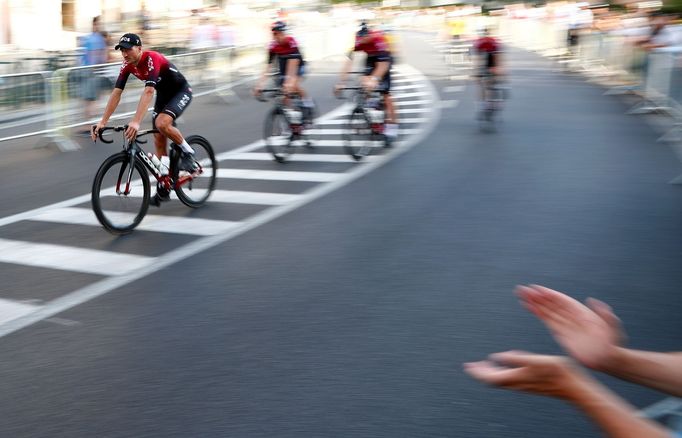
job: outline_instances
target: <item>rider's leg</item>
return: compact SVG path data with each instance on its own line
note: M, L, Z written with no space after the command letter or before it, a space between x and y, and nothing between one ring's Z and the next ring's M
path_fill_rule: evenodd
M154 139L156 154L157 157L161 157L167 155L167 137L160 133L154 133Z
M385 106L387 115L386 120L387 123L391 123L396 124L397 120L394 103L393 102L392 97L390 93L386 93L384 97Z

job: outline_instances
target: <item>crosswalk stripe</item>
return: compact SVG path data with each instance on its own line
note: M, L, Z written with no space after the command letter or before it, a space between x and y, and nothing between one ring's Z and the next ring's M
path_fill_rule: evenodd
M287 161L312 162L343 163L354 163L357 161L348 155L330 154L294 154L287 158ZM250 153L241 153L230 156L230 159L237 160L271 161L274 159L270 153L262 152L252 152Z
M263 170L241 169L218 169L217 174L217 178L229 178L238 179L261 180L286 181L317 182L329 182L337 180L345 174L326 172L312 172L290 171L275 171Z
M344 125L348 123L348 119L343 118L330 120L315 124L318 126L331 125ZM425 122L428 120L425 118L401 118L399 121L400 124L420 124ZM418 110L413 112L419 112ZM401 110L397 112L401 112Z
M31 313L40 307L39 306L23 303L13 301L4 299L0 299L0 324L4 323L22 316Z
M418 91L420 92L402 93L393 95L395 99L402 99L416 97L428 96L430 94L426 91Z
M395 86L396 87L391 87L391 92L395 91L413 89L425 88L425 84L421 83L414 83L414 84Z
M311 129L306 131L306 135L342 135L348 132L343 128L320 128L318 129ZM399 134L408 135L413 134L419 131L418 129L414 128L399 128ZM314 147L315 140L313 138L312 142Z
M239 222L170 216L147 214L143 220L136 229L147 231L205 236L220 234L235 227ZM101 226L91 209L70 207L52 209L33 216L29 220L79 225ZM108 212L113 217L126 217L133 215L117 212Z
M260 192L239 191L221 190L214 190L209 199L209 202L231 203L235 203L259 205L284 205L288 203L298 201L301 197L301 195L293 194L287 194Z
M346 146L348 142L342 139L313 139L312 143L314 147L341 147ZM357 146L362 146L364 143L360 141L352 141L350 145ZM383 147L383 141L376 141L374 146L379 148ZM293 155L292 158L296 158L296 155Z
M398 114L415 113L428 113L432 111L430 108L401 108L403 109L399 109L396 111ZM421 119L425 121L428 119ZM402 118L401 121L402 123Z
M39 267L109 276L116 275L124 275L147 266L154 262L155 258L129 254L104 251L58 245L0 239L0 262L18 264Z
M405 106L409 106L418 105L423 106L421 105L429 104L429 102L423 101L418 101L412 100L410 101L394 101L394 106L400 107Z

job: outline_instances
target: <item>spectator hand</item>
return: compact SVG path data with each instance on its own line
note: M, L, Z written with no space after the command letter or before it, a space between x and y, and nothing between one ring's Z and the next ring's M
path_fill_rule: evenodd
M603 370L609 367L616 351L625 338L619 319L607 304L593 298L587 299L587 306L564 294L551 289L536 285L529 286L518 286L516 292L525 307L538 317L546 325L557 342L573 357L587 367L598 370Z
M465 372L474 378L487 384L507 389L516 390L538 395L549 396L570 401L580 394L582 383L588 378L565 357L535 354L521 351L508 351L491 355L489 360L467 363L463 364Z

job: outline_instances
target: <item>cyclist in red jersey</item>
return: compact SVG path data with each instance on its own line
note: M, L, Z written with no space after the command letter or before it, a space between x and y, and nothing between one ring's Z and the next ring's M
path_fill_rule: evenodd
M254 88L254 93L257 97L263 88L269 72L272 70L275 59L278 64L277 71L278 75L276 81L277 85L282 87L284 93L296 93L301 97L304 111L304 119L306 119L306 124L310 124L314 108L314 101L308 97L300 82L305 72L305 61L297 43L293 36L286 34L287 28L285 23L281 21L277 21L271 27L273 38L268 48L268 57L266 67L257 84Z
M482 30L481 36L474 42L473 47L474 52L478 55L478 60L476 68L476 76L478 80L480 91L480 98L482 103L486 101L486 88L484 80L491 78L497 81L503 74L501 54L502 50L500 42L495 38L491 36L487 28Z
M161 132L155 134L156 155L160 158L167 155L167 142L168 138L182 149L179 165L180 170L193 171L195 166L193 156L194 152L175 125L175 121L192 101L192 90L187 81L177 68L160 53L153 51L143 51L140 37L129 32L121 37L115 49L121 51L123 61L117 81L111 94L100 122L91 131L92 140L96 141L98 129L104 128L120 102L121 96L130 74L145 82L145 86L136 111L125 132L126 139L134 139L156 91L157 95L153 111L152 125ZM157 198L164 200L168 199L168 193L157 190Z
M390 71L392 63L392 58L388 42L382 32L369 29L364 21L356 35L354 48L348 54L348 59L341 73L340 81L335 88L336 93L342 87L352 66L354 53L361 51L366 53L365 75L362 79L362 85L368 90L379 89L384 96L387 117L385 129L385 135L393 140L398 134L397 118L394 105L390 94L391 78Z

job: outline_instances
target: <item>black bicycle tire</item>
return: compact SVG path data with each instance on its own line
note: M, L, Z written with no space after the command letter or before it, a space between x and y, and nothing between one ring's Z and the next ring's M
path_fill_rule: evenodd
M372 147L370 146L364 146L358 147L352 146L352 142L354 134L351 133L352 120L353 120L355 116L361 117L367 125L367 129L371 131L371 125L365 114L364 110L361 106L357 106L349 116L344 135L344 149L348 155L350 155L354 160L359 161L364 157L371 153ZM372 131L369 141L374 142L376 135Z
M279 152L276 147L271 144L268 140L271 136L274 124L275 117L283 117L287 124L289 123L281 108L276 107L271 110L266 117L264 125L264 139L266 146L266 148L276 161L282 163L291 155L293 150L292 141L293 136L290 136L289 140L286 146L284 146L285 152L283 153Z
M100 224L111 234L120 235L128 234L136 228L145 216L148 210L150 199L150 188L149 175L147 170L142 163L136 160L134 166L139 173L143 184L143 198L140 210L132 223L126 227L115 227L106 217L101 206L99 194L102 184L102 179L109 169L118 163L129 162L130 158L129 154L125 152L121 152L111 156L105 160L99 168L93 181L91 197L91 202L93 210Z
M209 141L203 137L198 135L193 135L186 138L187 143L191 146L194 145L201 145L207 151L211 164L212 174L205 178L209 178L209 182L206 196L200 201L194 201L184 193L182 186L176 188L175 192L179 200L185 205L191 208L198 208L204 205L215 188L216 182L216 174L218 169L218 165L215 156L214 151ZM177 168L173 179L177 181Z

